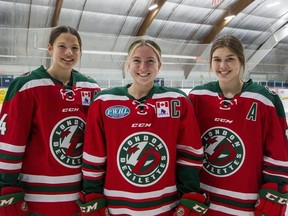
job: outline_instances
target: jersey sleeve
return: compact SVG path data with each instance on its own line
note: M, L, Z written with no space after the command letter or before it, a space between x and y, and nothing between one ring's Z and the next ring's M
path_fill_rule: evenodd
M18 186L19 184L18 180L26 146L30 131L32 119L33 119L34 105L33 96L25 91L19 87L19 80L15 79L10 85L7 91L3 104L1 111L0 118L0 187L9 186Z
M179 129L179 135L177 145L177 166L176 170L177 174L177 185L178 189L181 194L192 192L198 192L200 188L200 184L199 173L202 168L203 162L203 149L202 145L200 132L196 118L194 112L193 107L189 99L185 98L186 99L181 100L181 113L182 111L181 120L181 125Z
M104 180L105 176L106 154L105 142L104 137L104 130L101 117L101 100L95 99L96 100L92 103L88 112L84 144L83 151L83 162L82 166L83 178L83 191L86 193L103 193Z
M264 162L263 171L264 183L269 182L275 182L281 185L288 185L288 153L287 130L287 124L283 105L278 95L274 95L273 106L268 107L266 114L265 123L263 127L264 141Z

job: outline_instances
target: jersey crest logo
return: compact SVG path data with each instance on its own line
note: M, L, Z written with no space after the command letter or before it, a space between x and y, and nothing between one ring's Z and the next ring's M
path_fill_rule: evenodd
M50 149L53 156L58 162L64 166L71 168L77 168L81 166L82 162L82 155L85 125L85 122L81 118L73 116L75 117L69 117L64 119L55 126L52 131L50 137Z
M119 105L115 105L115 106L110 107L105 110L105 115L110 118L115 119L120 119L125 117L129 115L130 113L130 109L128 107Z
M82 105L85 106L89 106L91 102L91 92L87 91L81 91L81 95Z
M229 176L235 173L242 166L245 156L245 148L242 141L238 135L233 131L227 128L223 127L215 127L211 128L204 133L202 137L202 141L204 148L204 155L203 168L209 173L214 176L223 177Z
M165 117L170 117L170 113L169 102L167 101L163 101L161 102L156 102L157 116L158 118Z
M140 132L131 135L124 140L121 144L118 151L117 158L118 168L124 179L125 179L132 184L137 186L144 187L149 186L154 184L161 179L167 170L169 162L168 150L166 145L160 137L155 134L148 132Z

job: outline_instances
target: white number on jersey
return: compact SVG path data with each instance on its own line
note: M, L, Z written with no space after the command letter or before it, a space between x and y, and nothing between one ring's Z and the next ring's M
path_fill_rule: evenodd
M0 120L0 127L1 135L4 135L6 131L6 124L5 119L7 116L7 114L4 114Z

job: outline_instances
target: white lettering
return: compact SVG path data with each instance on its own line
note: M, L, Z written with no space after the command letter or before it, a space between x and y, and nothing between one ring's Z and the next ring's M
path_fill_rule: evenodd
M0 206L3 207L9 205L11 205L13 203L14 197L9 198L11 199L5 200L0 200Z
M267 199L280 204L282 205L287 204L288 200L286 198L278 197L277 195L273 194L272 194L268 192L266 195L266 197Z
M63 107L62 112L78 112L79 110L79 108L64 108Z
M134 128L139 127L140 128L144 128L151 127L152 124L150 123L133 123L131 127Z
M81 206L81 211L84 213L88 213L92 211L97 210L97 207L98 203L97 202L93 205L82 207Z
M215 118L214 121L217 122L228 123L229 124L233 123L233 120L226 119L220 118Z

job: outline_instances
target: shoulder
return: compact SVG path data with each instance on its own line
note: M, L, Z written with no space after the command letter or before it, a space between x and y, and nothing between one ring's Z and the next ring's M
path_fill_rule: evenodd
M44 72L46 71L44 67L42 66L32 71L27 72L17 77L13 80L9 86L9 88L15 88L19 90L20 89L26 84L34 80L38 80L40 79L47 78L46 74Z
M213 81L215 82L210 82L200 85L193 87L191 91L190 90L189 94L198 95L209 94L207 95L213 94L213 95L217 93L219 91L219 87L218 87L219 85L217 81Z
M98 94L101 95L108 94L119 95L123 95L125 93L125 89L127 88L124 87L115 87L111 88L104 89Z
M78 87L97 89L97 91L100 91L100 88L97 82L97 81L92 78L81 73L75 70L72 70L73 81ZM75 78L75 82L74 80Z
M6 99L8 100L12 98L18 92L24 92L25 90L33 88L33 87L41 85L41 83L42 81L43 82L44 78L47 78L46 71L44 67L42 66L32 71L27 72L15 78L10 84L7 91L6 95ZM39 80L41 79L41 81L40 83Z
M242 95L248 97L254 98L257 100L268 103L270 102L274 104L276 101L280 100L280 99L277 93L276 93L271 89L267 86L261 85L257 83L254 82L250 79L249 81L245 83L244 91Z
M281 100L278 94L271 89L267 86L261 85L257 83L254 82L250 79L246 84L244 91L241 95L241 97L252 99L257 101L269 107L271 107L275 108L279 116L285 116L284 108Z
M93 83L97 83L97 81L91 77L88 76L84 74L79 72L80 71L72 70L73 77L75 77L77 82L84 81Z
M200 85L198 85L193 88L192 87L192 92L193 90L206 89L212 89L210 90L215 89L216 89L217 85L217 83L215 80L214 82L210 82Z
M127 98L126 89L128 88L124 87L113 87L115 88L104 89L102 90L96 95L95 100L99 99L102 100L120 99L125 97L126 98Z
M169 87L159 86L155 86L154 89L154 94L157 95L165 97L172 97L177 98L182 97L187 98L187 94L183 91L177 88Z

